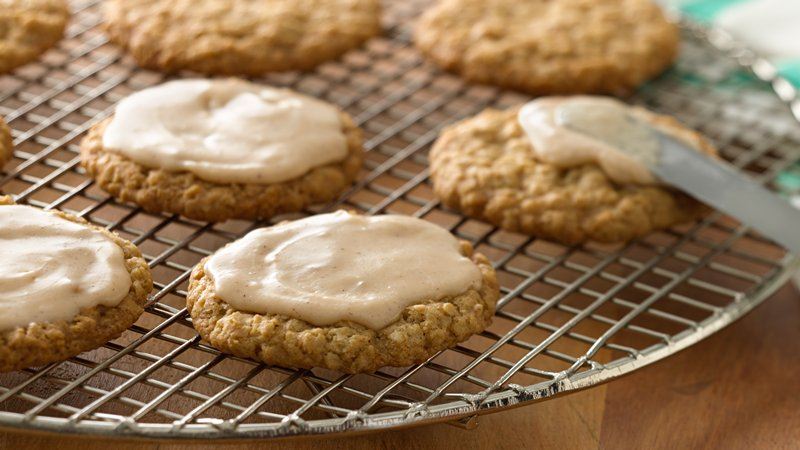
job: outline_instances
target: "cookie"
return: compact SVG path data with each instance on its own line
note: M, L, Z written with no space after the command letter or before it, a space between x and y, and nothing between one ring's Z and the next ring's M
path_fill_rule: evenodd
M679 34L676 26L666 20L660 8L650 0L533 0L529 1L505 0L442 0L423 14L416 25L414 37L416 45L426 56L445 69L459 74L469 81L491 84L535 94L576 93L626 93L662 72L675 60L678 50Z
M3 165L9 161L10 161L13 155L13 144L12 140L11 131L9 127L0 116L0 169L2 169Z
M504 229L549 239L567 244L576 244L590 240L609 243L627 241L656 230L696 219L707 212L708 208L690 197L672 189L659 185L616 184L597 164L587 163L568 168L559 167L537 160L530 140L518 122L518 107L505 110L488 109L477 115L446 128L430 150L431 178L435 192L445 205L472 217L484 220ZM707 154L715 154L716 150L699 134L684 127L672 117L648 113L646 120L660 129L681 138Z
M168 212L203 221L223 221L231 218L258 219L300 210L310 205L330 201L338 197L358 175L362 161L362 133L349 116L332 105L288 91L232 79L228 80L184 80L167 83L135 94L119 104L114 115L93 127L80 145L81 164L98 185L119 200L132 202L151 212ZM174 142L180 142L179 159L175 158ZM150 121L140 122L143 117Z
M60 361L97 347L118 336L138 319L152 286L150 271L139 250L131 243L104 229L72 215L60 212L47 212L29 207L15 206L10 197L0 197L0 217L4 208L18 208L4 219L6 224L0 231L0 253L10 256L12 262L0 271L0 296L4 297L0 330L0 373ZM99 280L88 280L81 275L86 267L80 265L86 258L90 258L92 273ZM69 253L74 242L93 243L91 249L81 248ZM47 226L31 227L29 222L34 223L47 222ZM28 290L19 283L30 283L32 287ZM45 288L35 287L37 282L44 284ZM31 229L34 237L27 235Z
M8 72L37 58L61 39L70 15L68 6L64 0L4 0L0 6L0 73Z
M490 323L499 294L496 274L486 257L474 251L469 243L458 240L445 230L427 222L405 216L365 217L340 211L256 230L200 262L192 272L187 298L187 307L194 326L203 338L221 351L271 364L297 368L323 367L348 373L372 372L383 366L405 366L423 362L433 355L484 330Z
M216 0L148 0L144 1L112 0L104 4L105 28L111 40L129 51L140 66L169 72L189 70L207 74L246 75L253 76L273 71L308 70L325 61L334 59L380 32L380 6L378 0L273 0L261 2Z

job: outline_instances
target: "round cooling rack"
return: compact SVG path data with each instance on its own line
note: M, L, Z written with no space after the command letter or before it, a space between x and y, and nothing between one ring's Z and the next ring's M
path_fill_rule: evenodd
M261 224L239 221L216 224L194 222L178 216L148 214L133 205L116 203L87 179L78 165L77 145L87 128L109 114L116 102L132 92L165 81L161 74L140 69L108 42L98 26L101 20L96 0L73 1L74 16L67 38L40 60L0 79L0 112L14 129L15 157L0 174L0 189L22 203L68 211L115 231L140 246L153 271L156 288L141 319L123 335L99 349L44 367L0 375L0 426L62 432L142 437L227 439L367 431L437 421L459 421L468 426L472 417L601 383L661 359L704 338L745 314L781 286L799 264L782 249L720 214L619 246L590 244L572 248L504 231L444 209L432 194L427 169L426 152L443 126L489 107L508 107L528 100L521 94L466 83L427 64L409 43L410 23L427 2L398 0L385 3L385 35L312 72L270 75L258 81L292 88L334 102L349 112L366 132L366 163L357 185L338 202L303 214L345 207L371 214L394 213L414 215L444 226L492 259L504 293L492 326L483 333L414 367L383 369L373 374L348 375L321 369L294 371L224 355L200 341L185 311L185 290L191 266L217 249ZM641 89L631 101L671 115L712 138L727 159L773 189L780 174L799 160L800 128L791 112L796 93L771 67L721 33L685 24L681 59L668 73Z

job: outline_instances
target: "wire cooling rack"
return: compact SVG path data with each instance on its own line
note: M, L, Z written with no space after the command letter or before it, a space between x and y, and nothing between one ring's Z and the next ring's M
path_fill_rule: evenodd
M432 421L459 420L469 426L471 417L596 384L649 364L700 340L744 314L781 286L798 263L777 247L720 214L621 246L589 245L572 248L503 231L440 207L428 182L426 153L442 126L491 106L502 108L525 101L526 96L489 87L470 85L427 64L409 43L410 22L426 2L394 1L386 4L385 35L312 72L271 75L260 81L293 88L328 100L346 109L366 132L366 165L356 185L339 202L281 220L345 206L371 214L390 213L411 214L444 226L488 256L496 266L503 293L493 325L484 332L411 368L387 368L372 374L347 375L320 369L295 371L223 355L198 339L183 306L189 269L203 257L259 225L251 222L199 223L176 216L148 214L133 205L114 202L85 177L78 163L77 144L87 128L110 113L115 103L128 94L164 80L161 74L139 69L108 42L97 26L101 20L96 1L74 1L75 15L65 40L38 61L0 79L0 112L13 127L15 158L0 174L0 189L23 203L72 212L132 240L142 249L153 271L156 288L141 319L118 339L59 364L0 375L0 426L68 432L149 437L259 437L371 430ZM799 157L800 137L788 105L796 96L791 86L775 76L773 68L715 31L709 34L692 26L685 28L682 55L676 67L630 100L676 116L713 139L727 159L768 185Z

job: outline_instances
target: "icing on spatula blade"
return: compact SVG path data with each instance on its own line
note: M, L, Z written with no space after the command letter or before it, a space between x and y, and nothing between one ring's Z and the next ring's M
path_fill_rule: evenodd
M800 210L796 209L787 201L745 176L728 163L708 157L667 135L654 130L656 137L660 144L660 152L654 163L648 164L651 170L659 179L676 188L737 219L742 223L752 227L795 254L800 254Z

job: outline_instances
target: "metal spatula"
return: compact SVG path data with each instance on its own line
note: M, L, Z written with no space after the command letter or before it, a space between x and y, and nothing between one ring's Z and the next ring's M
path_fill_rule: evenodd
M800 210L796 209L787 201L745 176L733 166L724 161L713 159L689 147L681 141L658 131L654 130L661 147L659 158L648 167L659 179L752 227L795 254L800 254Z

